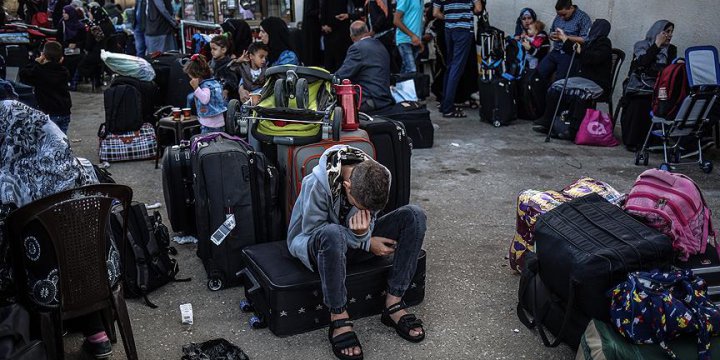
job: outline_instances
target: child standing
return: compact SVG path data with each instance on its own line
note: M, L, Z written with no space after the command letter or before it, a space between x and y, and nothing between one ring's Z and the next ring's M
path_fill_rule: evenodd
M527 35L522 35L522 44L527 53L527 61L529 69L535 69L539 63L539 62L547 53L549 49L549 42L547 34L544 30L546 25L542 22L538 20L529 25L527 31Z
M220 82L213 78L211 70L204 56L196 53L185 66L184 71L191 79L190 84L194 90L193 95L201 128L201 133L220 132L224 132L224 113L227 109L222 96L223 91Z
M210 62L210 67L212 70L214 77L221 83L223 90L223 97L226 102L235 97L238 90L238 77L236 72L230 66L232 59L228 55L230 52L230 43L226 36L222 35L213 37L210 43L211 53L213 58Z
M72 102L68 84L70 77L68 70L60 64L63 59L63 47L60 43L53 41L49 41L44 46L41 55L33 62L29 63L19 71L19 79L21 82L34 87L35 94L40 110L47 114L54 123L66 134L71 117L71 110Z
M265 82L265 71L267 67L266 59L268 54L268 50L267 46L259 42L255 42L249 46L247 51L243 58L247 58L247 61L242 62L240 66L240 75L239 94L241 102L245 103L250 98L250 94L256 92L262 88Z

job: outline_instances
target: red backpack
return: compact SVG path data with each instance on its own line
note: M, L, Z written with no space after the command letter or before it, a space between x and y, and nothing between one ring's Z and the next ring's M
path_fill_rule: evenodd
M669 120L674 120L685 98L688 94L688 81L685 63L673 63L664 68L660 73L655 84L652 103L652 109L654 116L660 117Z

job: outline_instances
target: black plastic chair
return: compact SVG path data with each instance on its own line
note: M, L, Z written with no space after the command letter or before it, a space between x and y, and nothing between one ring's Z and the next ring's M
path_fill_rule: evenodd
M615 114L614 107L613 96L618 79L619 78L620 70L626 58L625 52L616 48L612 48L612 82L609 94L603 94L600 98L596 100L596 104L603 103L607 103L609 108L609 114ZM616 121L614 117L612 121Z
M50 355L58 359L64 358L63 333L63 321L100 311L106 314L112 314L112 318L117 321L128 359L138 359L131 324L123 294L121 278L111 289L107 266L109 218L113 202L117 200L128 210L132 197L132 190L128 186L112 184L100 184L87 186L62 192L33 202L11 213L8 222L17 285L20 299L34 315L40 318L40 333ZM57 294L58 303L41 304L36 299L36 285L31 289L26 276L26 270L30 271L42 265L33 254L40 254L40 243L53 248L55 254L52 266L57 266L57 287L51 287ZM128 230L124 228L119 251L123 253ZM123 223L127 224L127 211L123 210ZM114 329L107 329L112 338Z

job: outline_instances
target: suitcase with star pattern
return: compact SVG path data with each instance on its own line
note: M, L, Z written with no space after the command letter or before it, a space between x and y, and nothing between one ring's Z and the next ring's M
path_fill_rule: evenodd
M255 328L267 326L275 336L283 337L311 331L327 326L329 322L329 311L324 304L319 275L309 270L297 259L290 255L285 241L280 241L253 245L243 249L243 262L248 266L242 271L246 300L240 303L243 311L254 311L255 315L251 320L251 326ZM379 314L383 308L388 273L392 266L392 257L376 257L363 262L348 265L346 280L348 303L348 312L353 319ZM403 300L411 306L421 303L425 295L426 252L421 251L416 272Z

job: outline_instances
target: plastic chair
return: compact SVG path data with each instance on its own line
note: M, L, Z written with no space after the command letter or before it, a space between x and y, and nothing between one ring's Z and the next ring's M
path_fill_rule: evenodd
M616 48L612 48L612 81L610 91L608 94L603 94L597 101L596 99L596 104L603 103L607 103L609 108L609 114L614 114L614 107L613 96L621 68L625 60L626 56L625 52Z
M105 314L112 313L113 321L117 321L128 359L138 359L131 324L123 294L122 280L112 288L109 280L107 264L107 235L112 205L116 199L123 205L123 209L128 209L132 198L132 190L128 186L112 184L100 184L87 186L62 192L33 202L11 213L8 221L16 280L20 299L40 320L40 333L50 355L58 359L64 358L63 333L63 321L99 311ZM29 241L36 241L41 237L43 246L52 246L55 255L54 260L58 270L57 298L58 304L43 305L33 300L25 271L42 266L32 258L32 252L26 249ZM123 228L123 240L119 244L121 255L125 250L127 229ZM122 210L123 224L127 224L128 211ZM106 329L112 337L114 328ZM37 253L41 250L38 244Z

